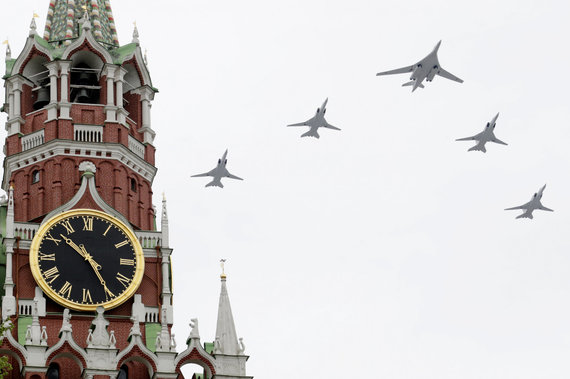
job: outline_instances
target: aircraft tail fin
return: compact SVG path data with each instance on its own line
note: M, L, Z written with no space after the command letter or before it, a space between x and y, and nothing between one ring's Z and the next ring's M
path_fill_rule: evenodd
M207 184L206 185L205 187L209 187L213 186L222 188L224 187L220 180L218 180L214 179L214 180Z
M410 81L408 82L403 84L402 86L412 86L417 82L415 81ZM423 88L424 88L424 86L421 82L418 86L418 87Z
M533 217L532 213L531 213L527 211L527 212L524 213L516 217L516 219L525 218L533 219Z
M316 129L310 129L309 131L301 135L301 137L313 137L319 139L320 137Z
M419 87L420 88L425 88L423 84L416 81L412 81L405 83L401 86L413 86L412 92Z
M468 151L480 151L484 153L486 153L486 149L484 144L478 144L468 149Z

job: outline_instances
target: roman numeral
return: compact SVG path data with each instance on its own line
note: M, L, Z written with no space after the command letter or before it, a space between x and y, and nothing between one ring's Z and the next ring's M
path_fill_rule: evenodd
M117 273L116 279L126 288L128 287L128 286L132 281L132 279L127 278L127 277L120 273Z
M127 240L125 240L119 243L115 244L115 246L117 249L128 244L130 242Z
M53 281L59 277L59 274L57 266L54 266L54 267L44 272L43 274L45 278L47 283L51 284Z
M92 300L90 292L88 289L83 288L83 300L84 304L86 302L92 303Z
M112 298L116 297L115 296L105 285L104 287L106 299L109 297Z
M110 224L103 234L103 236L106 236L107 232L110 230L111 226Z
M60 239L57 239L51 236L51 233L47 233L45 238L46 240L50 240L52 241L58 246L61 241Z
M39 257L41 261L55 261L55 254L45 254L41 252L39 252Z
M58 291L59 294L69 299L70 295L71 295L72 285L68 282L66 281L62 288Z
M86 216L82 216L84 224L83 231L93 231L93 217Z
M61 224L66 230L68 235L74 232L75 231L72 226L68 219L67 221L62 221Z
M121 258L120 261L120 265L127 265L134 266L134 259L125 259Z

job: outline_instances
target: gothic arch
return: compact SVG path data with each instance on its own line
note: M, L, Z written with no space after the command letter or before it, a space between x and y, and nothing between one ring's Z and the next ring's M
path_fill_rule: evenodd
M75 362L79 367L82 372L87 366L85 357L81 353L77 351L70 345L68 341L65 341L61 346L54 351L47 357L45 365L48 366L52 363L59 358L69 358Z
M209 378L213 377L216 373L214 365L212 361L201 353L198 349L194 347L189 353L186 351L180 354L176 359L176 370L175 368L176 373L181 374L181 369L184 365L189 364L194 364L198 365L206 371L208 379Z
M142 350L139 346L132 343L131 341L131 348L127 347L130 351L129 351L120 358L116 367L116 370L120 370L120 367L124 364L129 362L134 361L141 363L147 368L149 375L152 379L154 373L157 369L156 363L152 357ZM140 341L140 338L137 339Z

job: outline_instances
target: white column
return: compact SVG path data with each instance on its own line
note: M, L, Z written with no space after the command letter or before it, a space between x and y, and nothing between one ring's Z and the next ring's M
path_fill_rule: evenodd
M114 81L113 77L109 76L109 72L108 70L107 83L107 105L110 106L114 106Z
M164 253L162 260L162 264L163 286L163 291L162 289L163 294L170 294L169 267L170 256L165 254Z
M20 85L18 85L14 90L14 112L13 117L21 117L21 94L22 90Z
M70 64L70 62L60 62L61 88L61 102L66 104L69 100L68 95L69 97L68 90L69 86L68 83Z
M14 114L14 96L13 92L9 89L8 101L9 107L9 115L8 119L12 119Z
M46 65L46 66L49 70L50 84L50 104L56 103L57 102L58 92L57 84L58 72L58 68L57 61L53 61Z
M47 118L46 122L51 121L57 119L57 113L58 91L57 81L58 77L58 70L59 66L57 61L53 61L45 65L49 70L50 84L50 103L46 106L47 110Z
M116 66L112 65L105 65L102 75L106 76L107 90L107 102L105 107L106 115L106 122L116 122L116 109L114 98L114 90L115 92L114 83L114 75L116 70Z
M71 105L69 102L69 77L71 62L67 61L59 61L60 72L60 76L61 80L60 84L61 88L61 101L59 106L60 108L60 119L71 119L70 114Z

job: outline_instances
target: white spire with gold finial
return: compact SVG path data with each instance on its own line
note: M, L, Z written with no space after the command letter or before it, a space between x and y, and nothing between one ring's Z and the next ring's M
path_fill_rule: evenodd
M36 26L35 18L37 18L39 17L34 11L30 26L29 36L34 36L36 33L37 35L37 24Z
M139 43L139 34L137 26L136 21L133 22L134 26L133 35L132 43L140 44Z
M3 40L3 44L7 45L6 50L6 57L5 59L6 61L11 60L11 50L10 46L9 41L7 38L4 42Z
M224 268L225 259L221 259L222 273L220 276L221 280L221 291L219 301L218 315L215 340L219 342L219 350L221 355L238 355L240 352L240 348L238 340L233 315L231 309L229 297L226 285L226 276Z

